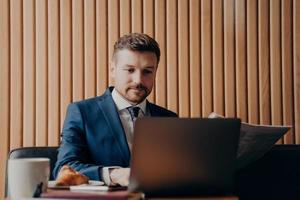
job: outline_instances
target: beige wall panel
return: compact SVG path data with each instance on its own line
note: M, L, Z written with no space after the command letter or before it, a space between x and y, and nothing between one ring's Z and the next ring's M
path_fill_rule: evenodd
M213 111L219 114L224 115L224 70L223 44L224 42L223 39L223 4L222 0L213 0L212 3L212 28L213 28L212 32L212 36L213 48L212 46L213 55L212 53L213 59L213 65L212 63L213 69Z
M270 3L270 63L271 85L271 112L272 116L271 117L272 124L278 125L282 124L282 104L281 73L281 46L280 44L281 40L280 13L281 15L280 8L280 0L271 0Z
M246 54L246 27L246 1L244 0L238 0L240 1L236 1L236 9L235 7L236 13L235 17L236 25L235 31L236 43L236 65L235 63L236 69L236 113L239 118L243 121L248 121L247 106L248 102L247 101L247 77Z
M212 28L211 30L212 24L212 4L211 0L202 0L201 3L201 68L201 72L202 78L201 76L202 84L201 82L202 88L202 115L203 117L207 117L213 110L213 91L212 82L213 84L212 75Z
M85 98L95 97L96 93L96 5L95 0L85 0L84 3L84 70L85 90L84 88L85 94Z
M248 0L247 3L247 23L246 21L247 27L247 82L248 98L247 96L248 102L248 121L251 123L259 123L259 102L258 71L258 37L257 33L258 29L258 22L257 24L258 17L258 13L257 11L258 7L257 0Z
M71 27L72 21L72 16L71 12L72 8L72 0L61 0L60 3L60 76L60 94L61 92L60 99L60 108L61 124L61 128L64 121L67 108L68 104L72 101L72 31Z
M131 0L131 12L132 26L132 30L130 30L134 33L135 32L142 32L143 30L143 0Z
M100 0L96 1L96 36L97 40L96 51L96 56L97 62L96 60L97 68L97 83L96 81L97 89L97 95L101 95L104 92L108 85L108 49L107 44L108 38L107 17L107 1L105 0Z
M73 66L72 75L72 100L74 101L78 101L84 99L84 75L85 77L84 70L84 36L84 0L77 0L72 2L72 56L73 54L72 60L72 68Z
M109 0L108 3L108 60L110 63L112 56L113 50L113 46L115 42L119 37L119 8L118 0ZM112 81L110 75L109 76L109 85L113 84L112 83ZM109 71L110 73L110 70Z
M10 119L10 95L9 97L10 91L10 58L9 60L10 54L10 37L9 26L10 28L9 21L9 0L2 0L0 3L0 69L1 73L0 74L0 111L1 109L0 116L0 133L1 137L0 154L0 177L2 177L0 180L0 194L3 198L4 191L6 168L5 161L6 161L9 148L9 137L10 131L9 127Z
M260 124L270 124L271 120L270 115L271 111L270 92L270 68L269 70L270 65L269 58L270 60L269 45L269 7L268 0L259 0L258 3L258 40L259 51L258 49L259 55L259 94L260 116Z
M48 105L48 89L47 85L48 81L48 62L47 64L48 56L48 49L47 42L48 38L47 31L47 4L46 0L40 0L36 2L36 67L36 83L36 136L35 140L37 146L46 146L48 143L48 131L47 133L48 122L47 118L48 114L47 103Z
M295 121L294 123L295 127L296 139L296 144L300 144L300 93L300 3L298 0L294 0L293 3L293 41L294 39L293 47L294 57L293 61L294 67L294 108Z
M139 9L140 17L131 20L136 24L140 24L144 31L150 35L154 35L161 38L163 44L167 44L165 51L172 55L168 57L168 61L175 63L176 70L169 73L164 72L160 79L161 80L165 77L171 77L176 80L186 76L187 70L192 77L198 73L192 73L193 68L182 67L178 73L177 68L178 62L199 62L193 60L197 57L198 51L193 51L194 47L190 47L188 59L185 58L187 52L181 51L183 48L171 48L177 47L177 43L181 46L197 45L197 42L191 42L202 34L193 32L198 29L190 24L201 24L200 19L191 17L192 9L198 8L200 1L180 2L178 3L188 4L191 9L184 14L190 17L186 17L181 18L181 14L177 10L184 9L181 6L177 7L177 1L167 1L168 7L173 6L173 13L168 10L166 6L166 2L162 1L145 0L141 1L135 0L123 2L119 5L119 1L112 2L109 6L105 0L97 2L93 0L90 6L89 2L77 1L60 1L61 14L57 10L53 15L60 15L60 32L62 33L59 39L53 27L52 12L47 14L46 9L56 11L52 7L58 2L56 1L47 2L43 1L32 1L23 6L21 1L11 1L12 6L19 5L19 9L26 11L22 13L11 13L11 29L19 29L20 31L14 31L13 37L25 38L22 44L17 44L16 40L12 40L12 48L14 44L22 48L17 48L22 59L12 59L12 67L17 63L22 67L23 61L25 69L17 70L21 79L19 81L19 96L22 102L18 104L30 105L24 109L18 109L18 112L22 112L20 119L25 118L21 126L15 126L14 129L24 129L24 145L34 144L34 140L42 140L41 144L47 144L47 133L43 133L42 138L36 139L34 135L34 128L41 130L48 125L46 121L49 121L48 132L54 125L49 116L54 116L52 112L47 114L51 110L55 110L59 113L60 107L49 101L56 96L62 100L61 110L65 110L65 106L71 99L78 100L82 98L83 89L76 90L76 88L83 88L82 64L85 59L84 53L94 58L85 61L93 64L85 66L94 66L94 70L86 70L89 72L95 72L90 75L83 73L87 78L93 77L90 84L93 92L89 96L96 96L96 87L98 80L102 82L102 90L98 89L99 95L106 88L108 76L107 75L107 67L100 67L99 62L103 62L106 66L108 61L106 56L108 44L105 41L108 36L107 24L111 27L110 42L110 48L118 37L120 32L113 30L119 30L119 20L123 20L128 32L131 18L132 11ZM288 10L286 15L285 10L294 7L290 0L282 1L247 1L247 6L245 5L246 1L241 1L235 2L231 0L227 0L223 2L219 0L212 1L214 2L203 1L202 12L203 17L208 11L208 20L203 20L202 26L207 28L210 32L204 31L202 37L203 41L213 44L212 52L209 50L199 56L206 58L201 63L210 62L212 66L206 70L212 70L213 74L214 95L215 100L222 98L222 87L217 87L218 83L217 81L222 82L222 68L217 66L222 66L223 58L225 67L224 74L225 91L223 96L225 100L226 110L225 114L231 113L235 115L234 105L238 107L237 111L239 116L245 101L240 101L235 105L235 101L233 98L237 92L237 99L245 99L244 88L244 83L247 79L249 120L258 121L265 123L271 122L280 124L287 121L293 122L293 108L291 98L294 94L286 89L291 87L291 62L291 49L289 49L293 43L291 39L291 33L287 32L292 28L284 28L293 22L288 17ZM173 90L173 97L169 95L169 101L178 101L178 98L183 98L179 101L189 101L193 105L193 97L189 100L184 99L181 95L177 95L180 87L175 86ZM192 89L196 85L200 78L192 78L188 84L190 85L189 90L181 90L192 95L194 91L199 92L196 95L200 96L200 91ZM155 26L159 27L158 22L170 28L166 29L165 34L155 30ZM170 17L164 20L154 20L155 15L165 16L163 11L168 11ZM202 106L206 108L211 105L217 110L218 106L222 107L222 103L210 102ZM61 59L61 74L57 72L57 68L51 67ZM260 117L256 114L258 105L257 90L257 83L259 83L259 103ZM189 38L189 45L181 41L181 35L177 37L179 33L185 38ZM231 77L235 70L235 65L238 66L236 73L237 83L235 87L235 78ZM185 20L181 25L177 27L177 17ZM61 87L61 96L54 92L54 88ZM187 33L179 31L181 26L188 27ZM90 54L80 48L86 44L86 50L90 46ZM166 98L167 90L162 89L159 93ZM245 13L247 13L247 35L245 32ZM22 18L18 21L14 20L18 14L24 18L24 25ZM224 57L222 54L222 36L224 37ZM105 19L109 14L113 23L107 23L107 19ZM246 47L245 40L247 39L247 54L241 50ZM54 45L56 50L60 52L60 56L55 56L54 49ZM247 64L247 74L244 70L238 71ZM125 12L119 10L123 5L127 8ZM177 110L183 104L174 103ZM54 76L59 76L60 81L54 81ZM83 16L85 12L86 14L86 23L83 22ZM16 89L10 94L12 96L18 93ZM259 67L259 74L255 66L258 61ZM222 22L224 22L224 36L222 33ZM36 121L34 114L41 114ZM255 34L257 31L262 36L258 38ZM23 46L30 50L22 52ZM201 98L205 99L208 95L203 94ZM234 29L234 19L238 20ZM203 83L211 84L210 81L203 81ZM239 10L234 16L234 9ZM71 86L74 90L66 91ZM280 17L280 10L282 10L282 20ZM205 23L209 23L212 25L206 27ZM222 6L224 6L224 13L222 13ZM212 58L205 54L212 54ZM35 65L42 66L35 69ZM163 23L168 20L172 23ZM13 26L14 23L16 23L20 26ZM83 41L84 36L86 39L87 43ZM273 116L271 119L271 110L272 109ZM71 14L70 6L74 13ZM91 37L87 35L91 34L95 35ZM170 42L164 43L164 39ZM181 84L181 80L175 84ZM42 84L34 85L34 82ZM49 39L48 43L43 41ZM69 56L76 54L76 60L74 56ZM210 7L213 6L213 13ZM256 24L256 17L257 17L258 24ZM255 53L258 47L258 54ZM290 70L282 70L289 68L290 65ZM275 88L282 88L282 91ZM245 63L246 57L247 55L247 63ZM95 66L97 61L97 71ZM175 66L171 64L167 67ZM184 80L182 84L187 84ZM200 105L201 101L196 101ZM65 111L60 111L64 115ZM258 78L259 82L254 81ZM45 107L48 103L49 108ZM100 20L102 15L104 19ZM83 34L84 31L89 34ZM202 73L203 76L208 73ZM18 84L14 82L13 86ZM269 100L272 99L272 105ZM49 109L55 107L57 109ZM128 17L123 18L123 15ZM219 109L222 113L222 108ZM236 31L234 34L232 30ZM73 94L72 98L69 96ZM292 140L292 138L286 140Z
M10 42L11 46L10 51L10 97L11 102L10 103L10 111L11 115L10 126L10 149L17 147L23 146L23 96L23 37L23 22L22 24L23 18L23 12L22 10L23 4L21 0L10 0L10 35L11 33Z
M178 55L177 50L178 46L177 41L177 2L174 0L167 0L167 5L166 9L167 15L167 66L167 108L177 113L178 113L178 76L177 72L178 68L178 59L177 61Z
M52 0L48 2L48 146L55 146L59 144L60 126L60 53L59 48L60 50L59 25L60 20L59 17L59 0Z
M234 4L234 0L224 0L224 54L224 58L225 90L225 115L228 117L234 117L236 113L235 106L235 76L234 78L235 72L235 64L234 59L235 61L234 36Z
M154 37L154 0L143 0L143 33L145 33L152 37ZM155 91L156 87L154 86L152 91L150 95L149 95L147 99L151 102L155 102Z
M131 32L131 0L121 0L120 3L120 36L127 34Z
M189 91L190 87L189 82L190 79L189 74L189 34L188 29L189 31L188 23L189 25L188 16L189 8L188 1L183 0L179 0L181 1L178 1L178 54L179 58L178 63L178 80L180 84L179 89L179 115L182 117L189 117L190 115L190 96Z
M167 88L166 84L167 82L166 77L167 77L166 73L167 69L166 60L166 15L165 11L166 7L166 1L159 0L155 0L155 28L154 26L155 32L155 38L156 40L159 44L161 52L161 56L160 58L159 65L156 77L155 98L155 102L159 105L165 107L167 106L167 99L166 94Z
M23 146L34 146L36 137L36 120L38 120L36 117L36 48L35 44L36 44L35 38L36 34L35 11L35 0L28 0L23 6L23 30L24 46L26 49L24 52L24 72L23 76L24 80L23 84L24 92L24 97L23 102L24 106L23 119Z
M294 120L293 111L293 73L292 64L293 66L292 43L293 40L292 35L292 0L285 0L281 2L281 8L282 16L281 20L281 24L282 56L282 64L281 68L282 74L282 90L283 120L283 124L288 125L292 125ZM295 142L294 133L294 129L291 129L284 137L284 144L292 144Z
M190 93L190 116L193 117L200 117L201 115L201 67L200 54L201 56L200 47L200 20L201 22L200 15L200 1L198 0L190 0L189 5L189 18L190 22L189 31L189 45L190 73L190 89L189 87Z

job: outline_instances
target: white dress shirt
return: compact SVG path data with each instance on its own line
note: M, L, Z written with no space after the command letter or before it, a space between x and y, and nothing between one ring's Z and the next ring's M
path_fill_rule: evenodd
M150 112L147 109L146 103L146 99L142 102L136 105L133 105L128 102L116 89L113 89L112 93L112 97L114 102L116 105L121 121L122 125L124 129L129 149L130 149L131 152L132 147L132 143L134 131L134 125L135 121L132 121L131 115L130 114L127 108L133 106L138 107L140 108L138 116L138 118L145 116L150 116ZM109 167L103 167L102 170L102 176L103 180L107 185L111 185L110 173L109 172L110 170L115 168L119 168L119 166L111 166Z
M131 116L127 108L132 106L134 105L130 104L123 96L122 97L119 93L115 88L112 92L112 97L116 105L122 124L125 132L128 145L130 150L132 149L132 140L134 132L134 121L132 121ZM140 110L138 116L138 118L145 116L147 112L146 111L146 100L145 100L139 104L133 106L138 107L140 108Z

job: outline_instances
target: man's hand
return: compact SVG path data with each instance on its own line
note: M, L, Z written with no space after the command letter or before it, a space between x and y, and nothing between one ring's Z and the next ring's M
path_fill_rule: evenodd
M128 186L129 182L130 168L115 168L117 169L112 169L110 172L110 177L113 184L118 184L122 186Z

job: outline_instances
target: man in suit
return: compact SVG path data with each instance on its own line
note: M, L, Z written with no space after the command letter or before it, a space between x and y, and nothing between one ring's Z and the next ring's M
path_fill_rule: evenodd
M137 118L145 116L176 117L175 113L147 101L146 97L151 93L155 80L160 54L160 50L156 41L152 38L145 34L135 33L122 36L114 45L114 50L111 65L111 75L114 80L114 87L109 87L103 95L93 98L69 104L61 136L61 143L59 149L57 162L53 174L56 177L61 167L66 164L70 166L74 169L84 174L93 180L102 180L109 185L119 184L124 186L128 184L130 170L129 166L134 124Z

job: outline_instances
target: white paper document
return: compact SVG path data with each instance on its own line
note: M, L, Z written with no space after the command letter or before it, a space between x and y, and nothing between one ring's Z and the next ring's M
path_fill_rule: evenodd
M95 185L88 185L83 184L83 185L70 186L70 190L73 191L93 191L95 192L100 191L98 192L103 191L114 191L125 190L128 188L125 186L111 186L101 185L103 186Z
M239 169L244 167L260 158L271 149L276 142L292 127L290 126L285 126L263 125L259 125L246 123L242 122L241 124L240 135L237 154L237 168ZM215 113L211 113L207 118L222 118L224 117Z
M73 191L110 191L110 187L108 186L103 186L105 185L100 186L90 185L77 185L75 186L70 186L70 190Z

